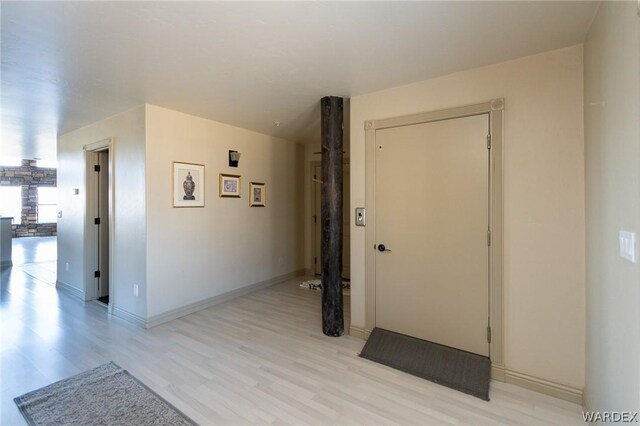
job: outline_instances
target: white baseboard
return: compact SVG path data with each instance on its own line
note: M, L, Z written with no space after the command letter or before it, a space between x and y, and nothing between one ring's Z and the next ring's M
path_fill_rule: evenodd
M492 379L505 382L511 384L547 395L571 402L582 406L584 402L583 390L575 387L559 383L533 376L506 368L500 366L492 365Z
M247 294L293 278L304 274L306 270L302 269L293 272L253 284L215 296L168 311L148 318L144 325L147 329L161 324L190 314Z
M349 328L349 335L357 338L364 339L365 339L365 335L364 328L352 325Z
M349 335L365 340L367 340L372 332L373 331L362 327L351 325L349 329Z
M144 318L138 315L129 312L121 308L114 306L110 305L109 307L111 311L110 313L114 316L120 318L124 320L140 327L145 328L146 322Z
M505 370L504 366L500 366L495 364L492 364L491 369L491 379L496 380L502 382L506 382L506 379Z
M56 288L77 299L84 302L85 300L85 292L73 286L58 280L56 280Z

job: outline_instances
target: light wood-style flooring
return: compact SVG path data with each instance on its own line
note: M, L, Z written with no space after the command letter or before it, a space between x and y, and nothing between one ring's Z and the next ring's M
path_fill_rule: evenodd
M82 303L58 291L35 273L15 267L3 270L0 303L1 339L1 425L25 424L12 399L17 396L109 361L116 362L200 424L293 424L336 425L412 424L431 425L467 424L474 425L514 424L560 425L583 424L580 406L503 383L492 382L490 403L357 357L365 341L348 336L337 338L326 337L321 333L320 295L312 290L298 288L302 278L279 284L147 330L107 315L106 308L95 303Z

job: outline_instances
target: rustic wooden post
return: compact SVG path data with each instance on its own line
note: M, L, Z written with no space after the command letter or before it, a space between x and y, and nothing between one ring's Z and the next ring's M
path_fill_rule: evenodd
M337 337L343 335L344 330L342 276L343 232L342 228L343 210L343 98L330 96L321 99L322 184L321 189L321 209L322 305L323 331L325 335Z

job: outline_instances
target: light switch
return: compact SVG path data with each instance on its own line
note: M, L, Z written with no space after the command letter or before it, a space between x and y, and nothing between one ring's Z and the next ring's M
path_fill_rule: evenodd
M365 208L356 208L355 213L355 222L356 226L365 226Z
M619 233L619 247L620 257L627 260L631 261L633 263L637 263L637 253L636 234L632 232L620 230Z

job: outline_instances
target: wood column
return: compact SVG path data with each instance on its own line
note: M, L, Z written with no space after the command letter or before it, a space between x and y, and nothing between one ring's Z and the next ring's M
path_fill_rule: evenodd
M322 184L321 189L321 216L322 302L323 331L325 335L337 337L343 335L344 329L342 276L343 256L343 231L342 227L343 213L343 98L330 96L321 99Z

